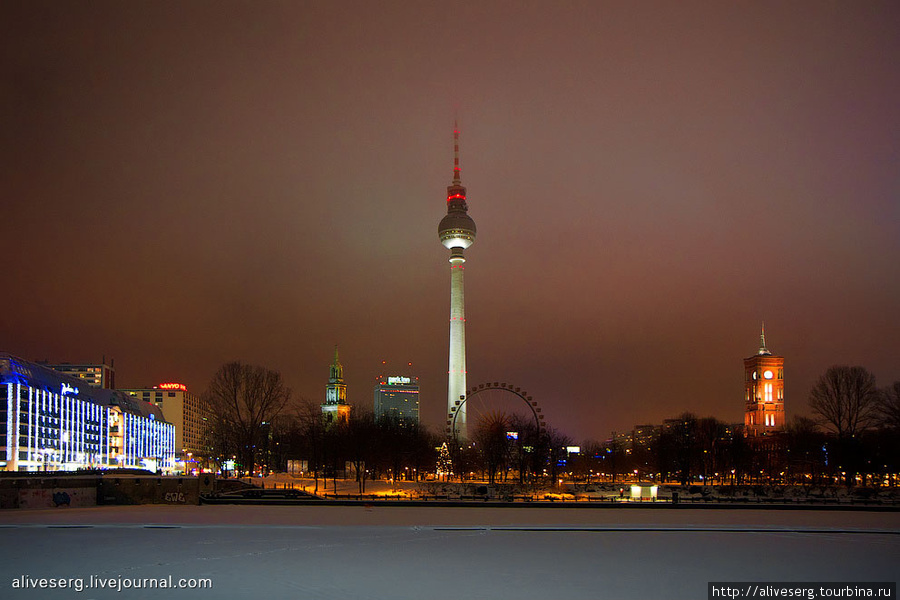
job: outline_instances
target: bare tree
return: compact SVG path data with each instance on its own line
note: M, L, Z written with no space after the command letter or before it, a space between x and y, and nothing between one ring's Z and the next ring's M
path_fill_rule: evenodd
M495 411L484 416L477 425L473 437L479 452L482 463L483 469L487 471L489 484L493 485L498 472L506 466L509 453L509 444L506 433L510 427L510 420L506 413L501 411Z
M823 426L837 435L840 440L854 437L874 424L879 397L874 375L862 367L832 366L819 379L810 392L809 405Z
M559 468L560 462L568 457L566 448L573 443L572 439L567 435L553 428L548 428L545 436L546 442L546 457L548 464L551 483L555 485L559 475Z
M290 398L290 391L285 385L279 372L238 362L233 362L224 365L216 372L205 394L210 430L218 432L223 444L232 449L239 458L244 469L252 473L258 450L265 447L269 423L278 416Z
M353 463L359 492L361 494L365 493L367 469L372 463L373 449L376 445L377 433L375 417L371 411L365 410L356 410L349 420L343 431L346 437L344 444L348 459Z
M303 399L297 407L296 412L297 433L299 438L297 446L299 450L299 456L307 460L308 470L312 472L314 477L314 494L319 492L319 477L324 465L325 431L325 424L320 405L308 399Z
M890 386L883 389L880 396L877 409L879 422L881 426L888 429L900 430L900 381L896 381Z
M809 485L818 484L819 476L824 470L823 450L824 436L818 428L815 420L802 416L794 415L785 427L785 433L787 437L788 457L788 463L792 476L800 478L799 482Z

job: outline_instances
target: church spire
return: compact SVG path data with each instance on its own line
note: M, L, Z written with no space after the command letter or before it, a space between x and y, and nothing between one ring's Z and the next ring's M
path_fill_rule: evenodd
M769 355L772 353L766 348L765 331L765 325L763 320L761 328L760 343L760 347L758 353L760 355Z
M335 345L334 357L334 361L330 367L330 378L331 382L339 382L343 380L343 369L339 359L338 347L339 346Z

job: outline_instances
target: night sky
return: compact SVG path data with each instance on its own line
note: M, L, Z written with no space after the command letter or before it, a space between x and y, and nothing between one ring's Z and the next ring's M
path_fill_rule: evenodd
M236 359L281 370L296 396L321 402L335 343L340 347L351 402L371 407L373 385L386 360L390 373L411 369L420 378L423 421L436 428L445 413L449 302L449 254L436 237L452 172L452 120L459 114L462 178L479 237L466 254L468 382L507 381L527 389L543 406L548 422L580 441L691 411L732 422L743 421L743 358L756 353L762 320L771 352L784 356L787 415L807 413L807 394L815 379L831 364L864 365L884 386L900 378L900 8L897 2L227 2L6 2L0 5L0 236L4 274L0 304L0 348L30 360L93 362L114 356L119 388L178 381L202 392L218 365Z

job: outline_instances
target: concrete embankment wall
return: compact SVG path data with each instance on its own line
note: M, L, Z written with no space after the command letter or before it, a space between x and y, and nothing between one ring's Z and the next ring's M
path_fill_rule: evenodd
M49 474L17 475L0 477L0 509L15 508L57 508L105 505L171 504L200 504L200 494L212 491L215 481L214 476L205 474L198 477L164 477L109 473L98 475L55 475Z

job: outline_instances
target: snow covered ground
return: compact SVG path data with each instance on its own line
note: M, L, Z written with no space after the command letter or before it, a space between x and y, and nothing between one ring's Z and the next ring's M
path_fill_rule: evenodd
M153 506L1 511L0 521L0 598L200 598L401 599L706 598L708 581L896 581L900 559L900 513L816 511L584 508L487 508L372 506ZM109 578L211 578L212 590L57 590L13 589L12 580L23 577Z

